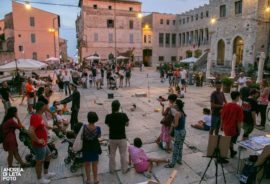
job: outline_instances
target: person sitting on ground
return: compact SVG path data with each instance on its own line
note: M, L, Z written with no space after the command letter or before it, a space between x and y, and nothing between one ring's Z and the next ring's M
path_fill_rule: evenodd
M211 126L211 113L210 109L206 108L203 109L203 115L204 113L202 120L199 120L197 124L192 124L191 127L202 130L209 131Z
M67 107L67 104L63 104L62 111L63 115L69 115L70 113Z
M62 109L57 109L56 112L57 112L56 115L56 120L59 126L64 128L68 126L69 123L68 122L63 116Z
M169 161L168 159L164 159L150 158L147 156L145 152L142 148L142 140L139 138L135 138L133 144L135 145L131 145L128 147L129 157L129 165L131 165L131 161L134 165L134 167L137 173L141 173L145 176L149 178L151 178L151 171L153 167L153 163L156 163L157 165L160 163L168 163Z
M182 87L179 92L178 95L179 98L184 98L185 94L184 87Z
M50 108L50 112L54 114L55 113L56 113L57 106L57 102L55 100Z

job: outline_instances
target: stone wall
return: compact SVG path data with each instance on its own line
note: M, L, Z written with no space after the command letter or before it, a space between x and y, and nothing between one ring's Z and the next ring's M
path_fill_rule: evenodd
M15 59L15 57L14 52L0 52L0 65L2 65Z

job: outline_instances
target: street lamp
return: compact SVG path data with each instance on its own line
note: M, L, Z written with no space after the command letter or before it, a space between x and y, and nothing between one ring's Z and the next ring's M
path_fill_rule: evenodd
M270 11L270 7L268 5L265 10L268 14Z
M54 39L54 55L56 59L56 38L57 30L55 28L55 21L56 19L57 21L58 17L54 17L53 20L53 28L49 28L48 31L51 33L53 33Z
M138 13L137 16L137 18L142 19L143 16L142 13Z
M212 19L211 17L210 24L212 24L212 25L216 23L216 18L214 16Z
M31 8L31 3L30 5L29 1L25 1L24 4L26 9L30 10Z

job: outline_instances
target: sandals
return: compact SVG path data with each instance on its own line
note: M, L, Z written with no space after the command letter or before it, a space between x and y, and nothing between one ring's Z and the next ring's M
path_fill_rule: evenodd
M174 164L170 163L164 166L166 168L174 168Z

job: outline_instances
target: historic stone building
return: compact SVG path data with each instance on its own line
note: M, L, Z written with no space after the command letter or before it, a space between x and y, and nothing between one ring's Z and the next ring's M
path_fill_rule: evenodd
M116 57L122 56L127 57L132 61L142 61L142 45L141 18L137 17L141 10L141 2L134 0L79 0L79 6L81 9L80 15L77 17L76 24L80 61L82 61L89 56L93 55L98 56L103 60L111 60Z

